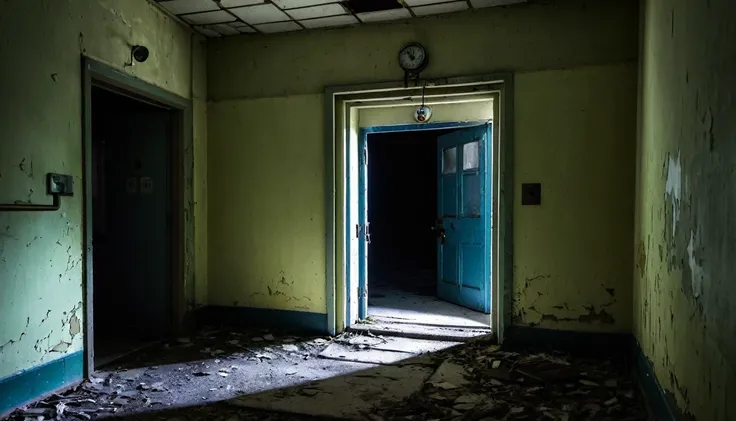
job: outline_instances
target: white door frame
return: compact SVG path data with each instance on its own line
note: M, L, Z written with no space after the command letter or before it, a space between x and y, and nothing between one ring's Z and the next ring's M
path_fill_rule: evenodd
M335 87L328 87L325 92L325 158L326 276L327 330L330 335L343 331L346 325L346 301L350 298L346 286L346 258L349 251L347 232L345 225L347 214L347 195L346 176L350 163L348 159L351 146L352 131L357 128L352 107L361 107L402 105L416 100L422 96L422 86L426 86L425 96L429 101L450 98L462 103L462 98L479 100L479 95L491 95L495 96L494 117L494 154L496 161L494 172L494 233L495 251L491 289L491 328L499 343L503 341L505 327L510 323L512 277L513 273L512 250L513 176L513 74L506 73L483 76L450 78L423 82L407 88L400 82L395 82Z

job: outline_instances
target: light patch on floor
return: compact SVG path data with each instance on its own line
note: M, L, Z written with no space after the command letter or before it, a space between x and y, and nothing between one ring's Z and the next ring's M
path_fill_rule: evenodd
M386 322L422 324L420 325L465 328L488 328L490 324L490 315L475 311L440 300L435 296L423 295L391 289L380 289L371 293L368 310L369 317Z

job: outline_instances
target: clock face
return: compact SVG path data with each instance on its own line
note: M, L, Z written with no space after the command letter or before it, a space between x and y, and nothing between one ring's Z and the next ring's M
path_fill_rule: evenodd
M419 43L411 43L402 48L399 54L399 63L402 69L406 71L413 72L421 71L426 64L427 58L426 50Z

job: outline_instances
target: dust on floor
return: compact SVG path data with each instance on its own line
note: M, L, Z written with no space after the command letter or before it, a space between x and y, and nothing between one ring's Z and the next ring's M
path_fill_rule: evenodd
M131 356L112 369L102 371L76 388L20 409L11 415L12 419L38 420L53 419L68 420L110 417L134 420L311 420L331 418L357 420L568 420L647 420L647 413L630 370L621 360L607 358L583 358L559 355L504 351L482 338L463 343L388 337L349 333L333 338L302 338L274 333L211 328Z

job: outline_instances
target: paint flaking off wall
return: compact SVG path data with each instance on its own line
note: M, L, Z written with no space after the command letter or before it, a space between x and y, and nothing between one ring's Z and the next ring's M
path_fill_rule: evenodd
M690 269L691 277L691 281L693 296L697 299L702 293L702 288L704 273L703 268L699 265L695 256L696 244L697 233L691 230L689 243L687 248L688 258L688 262Z
M682 169L680 157L680 151L678 151L676 157L672 155L669 155L667 169L667 175L665 189L665 196L669 195L669 199L672 207L672 229L671 236L675 235L677 223L679 222L679 209L682 187Z

